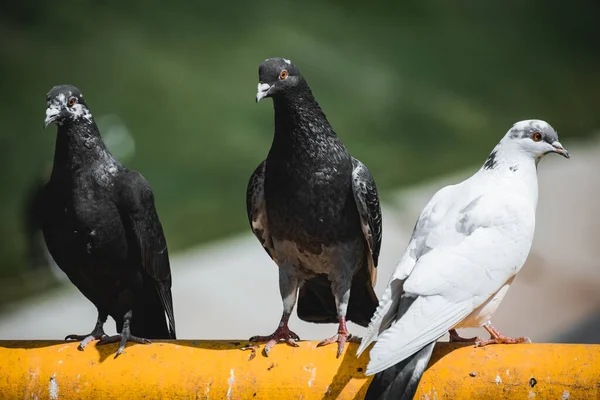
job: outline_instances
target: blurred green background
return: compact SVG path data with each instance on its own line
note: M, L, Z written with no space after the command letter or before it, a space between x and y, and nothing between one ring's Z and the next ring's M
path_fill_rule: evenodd
M370 168L384 197L393 189L463 167L483 163L489 151L515 121L532 118L546 119L557 129L565 146L574 138L591 134L600 124L598 98L600 91L600 3L594 1L564 2L539 0L492 2L466 1L455 3L441 1L400 2L310 1L197 2L187 1L90 1L52 2L38 1L4 3L0 16L0 154L1 184L0 303L46 287L50 281L44 271L33 271L28 260L24 215L29 194L46 174L52 160L55 128L43 129L46 94L53 85L69 83L81 88L96 118L103 127L116 119L132 137L123 145L132 151L123 156L126 165L143 173L152 186L171 252L249 229L244 208L247 178L267 154L272 138L272 107L269 100L255 105L258 64L267 57L287 57L299 66L334 128L350 150Z

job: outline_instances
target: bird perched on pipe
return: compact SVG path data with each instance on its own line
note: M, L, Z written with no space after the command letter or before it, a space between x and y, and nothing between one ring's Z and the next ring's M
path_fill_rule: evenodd
M48 249L57 264L86 298L96 306L98 313L97 323L92 332L86 335L69 335L66 339L80 340L81 351L91 340L100 339L99 345L116 342L121 342L115 357L121 354L127 342L150 343L149 339L176 339L175 324L171 288L172 282L167 245L155 206L152 190L142 175L124 167L111 154L105 145L89 108L80 90L73 86L63 85L54 87L48 94L45 127L53 123L57 125L57 130L53 170L43 193L42 229ZM109 315L115 320L119 334L108 337L102 329Z
M342 142L333 130L298 68L285 58L271 58L260 64L258 90L256 101L269 97L273 99L275 118L275 130L273 142L267 157L252 174L247 189L247 211L252 230L267 252L279 267L279 284L283 305L283 313L278 327L272 335L252 337L250 341L268 341L264 349L266 356L274 344L282 340L293 346L298 337L288 326L288 320L298 298L298 318L315 323L339 323L337 334L318 343L324 345L338 342L338 358L346 342L354 339L347 329L346 322L351 321L363 326L367 325L377 306L378 300L373 289L382 235L382 217L375 181L365 165L350 155Z
M557 153L569 159L569 154L560 143L556 131L547 123L540 120L528 120L515 123L493 150L481 168L472 176L461 183L443 188L434 195L420 215L407 248L389 283L357 353L362 353L371 342L378 340L371 350L366 375L376 374L367 392L366 399L412 399L431 355L435 343L446 331L450 331L450 341L474 341L479 346L495 343L519 343L530 342L527 338L508 338L491 325L490 319L528 256L534 235L535 215L538 197L537 164L546 153ZM492 337L488 340L473 338L460 338L455 328L484 327Z

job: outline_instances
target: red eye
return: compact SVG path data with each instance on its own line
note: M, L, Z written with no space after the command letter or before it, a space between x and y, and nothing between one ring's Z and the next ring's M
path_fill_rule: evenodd
M532 140L536 142L538 142L542 140L543 136L540 132L534 132L532 136Z
M288 74L287 69L286 71L285 69L281 71L279 77L280 80L285 80L283 79L287 78Z
M68 107L72 107L77 101L77 98L75 97L71 97L68 102L68 104L67 102Z

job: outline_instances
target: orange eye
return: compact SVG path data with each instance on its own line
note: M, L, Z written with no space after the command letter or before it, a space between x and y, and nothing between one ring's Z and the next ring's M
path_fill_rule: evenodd
M72 107L77 101L76 97L71 97L68 102L68 107Z
M285 69L281 71L279 77L280 80L283 80L287 78L288 74L287 69L286 71Z
M532 140L536 142L538 142L542 140L543 136L540 132L534 132L532 136Z

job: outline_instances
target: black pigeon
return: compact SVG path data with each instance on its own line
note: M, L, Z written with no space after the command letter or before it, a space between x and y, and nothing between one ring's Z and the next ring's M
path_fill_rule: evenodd
M147 181L137 172L123 167L111 154L103 142L96 124L80 90L76 86L55 86L48 94L45 127L54 122L58 126L52 175L44 190L42 229L48 249L57 264L81 292L96 306L98 313L97 325L89 335L69 335L66 339L81 340L80 350L94 339L100 339L99 344L121 342L115 357L122 353L127 341L148 344L150 339L175 339L175 324L171 290L172 281L166 240L155 208L153 194ZM115 321L119 334L109 338L102 330L109 314Z
M288 328L288 320L298 297L298 316L305 321L319 323L339 323L338 334L319 343L323 345L338 342L338 358L346 341L353 340L346 327L346 320L367 326L379 302L373 290L382 234L382 218L376 185L367 168L358 160L352 157L331 127L306 82L295 65L282 58L271 58L260 64L257 102L266 97L273 98L275 115L275 134L267 159L261 163L250 178L247 194L247 211L252 230L279 268L279 282L283 305L283 314L278 327L272 335L252 337L251 341L266 341L265 354L281 339L294 346L299 337Z

